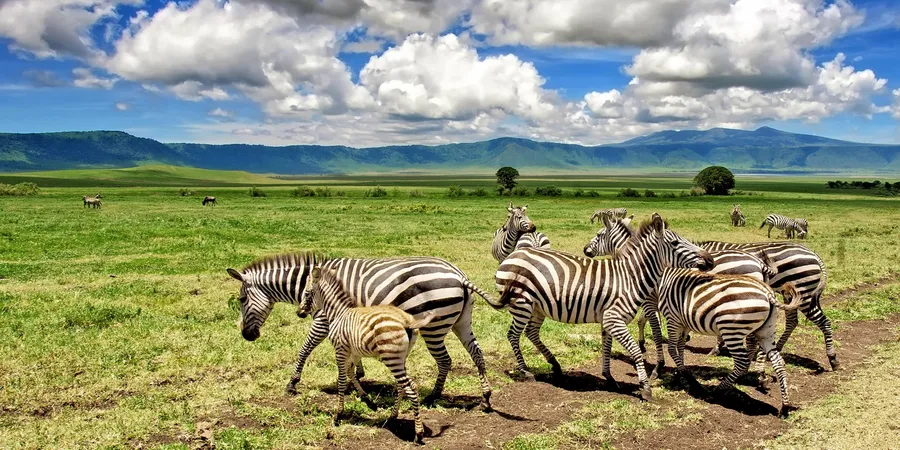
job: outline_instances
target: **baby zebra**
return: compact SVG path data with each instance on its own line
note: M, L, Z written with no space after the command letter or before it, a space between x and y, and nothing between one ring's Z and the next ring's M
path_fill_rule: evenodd
M740 205L734 204L730 215L732 223L732 226L741 227L745 226L746 221L740 209Z
M602 219L604 216L613 219L624 219L627 214L627 209L623 207L619 208L615 208L596 210L592 215L590 220L593 224L595 219Z
M329 325L328 335L335 349L338 372L337 390L339 397L339 408L335 415L335 423L339 421L344 409L344 397L349 379L361 398L371 409L376 409L354 374L354 368L362 357L376 357L386 364L397 382L397 396L391 417L396 418L399 413L399 404L404 393L413 405L415 424L415 438L417 443L422 443L424 431L419 412L419 405L416 385L406 374L406 359L416 339L416 331L429 324L435 316L434 312L418 320L408 313L394 306L386 305L359 307L346 291L342 283L333 270L315 267L311 271L302 307L304 314L314 314L321 310L328 319Z
M792 299L791 303L786 305L779 302L773 290L766 284L749 277L703 273L696 270L665 268L655 292L658 302L647 302L648 306L657 307L667 321L668 343L669 353L676 363L679 376L693 377L685 369L683 356L687 332L718 336L724 341L734 360L734 369L718 386L719 390L730 389L737 380L749 370L750 357L756 354L758 345L772 364L779 382L782 399L779 415L786 416L789 408L788 390L784 362L775 345L775 336L778 317L773 309L796 310L799 306L801 298L790 284L785 286L785 295ZM665 361L659 360L657 368L661 368ZM745 338L749 349L744 346Z
M205 206L210 203L213 207L214 206L216 205L216 197L212 196L205 196L203 200L202 201L202 205Z
M793 238L795 233L800 239L805 238L808 231L808 222L804 219L793 219L777 214L769 214L761 224L760 229L769 224L767 237L771 238L771 231L773 227L779 230L784 230L787 238Z

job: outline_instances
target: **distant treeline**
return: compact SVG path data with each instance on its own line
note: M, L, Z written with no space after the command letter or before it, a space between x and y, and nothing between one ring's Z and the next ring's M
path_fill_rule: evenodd
M828 188L839 189L880 189L900 191L900 181L893 184L889 182L882 182L878 180L871 181L854 181L850 182L837 180L838 181L828 181L826 184Z

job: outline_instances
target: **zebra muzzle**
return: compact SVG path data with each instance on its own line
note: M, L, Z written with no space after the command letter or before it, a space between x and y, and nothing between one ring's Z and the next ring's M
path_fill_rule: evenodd
M255 340L260 337L260 332L259 328L243 328L241 332L244 339L251 342Z

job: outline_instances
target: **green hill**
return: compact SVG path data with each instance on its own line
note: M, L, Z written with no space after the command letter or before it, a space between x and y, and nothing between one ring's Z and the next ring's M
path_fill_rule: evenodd
M500 138L487 141L430 146L388 146L357 149L344 146L299 145L276 147L243 144L215 145L182 143L166 144L113 131L24 134L0 134L0 172L18 172L89 168L121 168L152 164L161 164L219 170L288 174L331 174L401 172L488 172L499 166L510 165L523 169L548 172L657 171L691 171L713 164L724 165L738 172L873 172L897 173L900 166L900 145L863 144L781 131L764 127L751 131L720 128L702 131L663 131L612 145L588 146L542 142L516 138Z

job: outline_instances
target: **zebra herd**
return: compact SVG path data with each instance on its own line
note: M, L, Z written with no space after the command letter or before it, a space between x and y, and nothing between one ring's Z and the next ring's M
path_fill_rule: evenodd
M803 239L808 235L808 221L804 218L798 218L794 219L778 214L769 214L761 224L760 229L769 224L767 237L771 238L771 232L773 228L784 231L786 238L791 239L795 237ZM734 204L730 214L732 226L737 227L742 227L746 225L746 221L739 204Z
M784 363L780 352L797 324L798 308L822 330L831 368L838 369L830 324L819 303L828 278L821 258L804 246L790 242L739 244L713 241L694 243L679 235L656 213L636 227L624 208L597 211L592 217L604 225L578 256L551 248L550 240L527 215L527 205L518 208L509 203L505 224L494 232L491 251L499 266L494 277L499 299L476 287L460 269L444 259L425 257L368 259L327 257L313 252L280 254L259 259L239 271L230 268L226 271L239 282L240 332L247 341L254 341L277 302L293 304L299 317L314 317L285 392L295 394L308 356L328 336L334 345L338 362L339 420L348 379L363 400L372 405L359 383L364 374L361 357L380 357L397 380L398 397L407 396L413 403L417 443L423 434L415 385L406 373L405 361L418 331L439 368L434 387L423 403L432 404L440 398L451 367L451 359L444 342L450 330L459 338L478 369L482 391L481 407L490 411L491 389L482 352L472 330L473 294L483 298L493 309L507 309L513 317L506 336L517 360L513 375L533 380L519 347L523 332L549 363L555 376L563 375L562 367L540 337L540 327L546 319L567 323L600 323L602 328L602 371L608 383L615 384L609 367L613 338L623 346L631 358L638 378L641 399L652 400L650 383L664 366L663 341L659 315L666 319L669 352L676 364L677 375L697 384L683 364L684 344L691 333L715 335L734 360L734 369L718 386L726 390L750 368L752 359L770 360L781 387L783 416L790 407ZM658 356L652 374L646 372L644 360L644 324L650 322ZM776 310L785 310L786 330L775 342ZM626 328L641 309L638 342ZM784 296L784 304L776 300L776 292ZM610 259L594 259L608 254Z
M102 198L101 194L97 193L94 197L84 196L82 197L83 203L83 207L101 208L102 204L101 200Z

